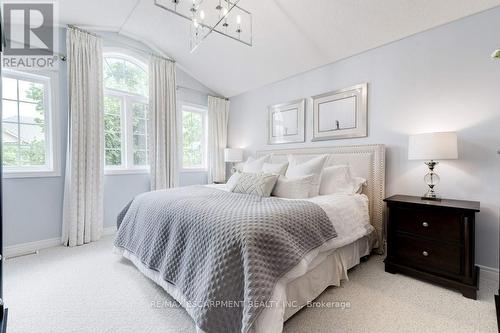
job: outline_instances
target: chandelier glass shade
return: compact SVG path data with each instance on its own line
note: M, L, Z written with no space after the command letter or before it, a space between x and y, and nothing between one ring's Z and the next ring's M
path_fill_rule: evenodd
M192 53L210 34L215 33L225 36L252 47L252 14L238 5L239 0L155 0L155 5L160 8L189 20L191 26L190 49Z

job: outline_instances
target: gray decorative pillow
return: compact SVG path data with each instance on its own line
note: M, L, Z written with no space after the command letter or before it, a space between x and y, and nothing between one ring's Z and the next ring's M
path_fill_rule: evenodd
M232 192L256 195L263 197L269 197L274 187L279 176L277 175L261 173L241 173L236 184L232 190Z

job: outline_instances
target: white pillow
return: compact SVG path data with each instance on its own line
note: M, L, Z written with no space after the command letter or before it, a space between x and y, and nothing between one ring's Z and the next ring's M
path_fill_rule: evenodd
M257 195L263 197L269 197L274 189L276 183L279 176L277 175L261 173L242 173L238 179L236 185L231 192L238 193Z
M233 191L236 186L241 175L241 173L239 172L235 172L228 180L226 184L226 189L229 191Z
M363 186L367 186L367 182L366 179L359 177L353 177L353 189L354 193L361 194L363 190Z
M310 193L314 175L309 175L304 177L294 178L288 178L284 176L280 176L273 190L272 195L277 197L295 199L301 199L308 198Z
M334 165L336 166L325 167L323 171L320 187L319 195L324 195L336 193L352 193L353 188L353 184L349 166L345 165Z
M362 185L367 181L360 177L352 177L350 169L348 165L335 165L323 169L319 194L324 195L337 193L348 194L360 193L360 188L362 192Z
M288 155L289 165L286 174L286 178L296 178L303 177L309 175L313 175L312 186L309 195L311 197L317 196L319 193L321 174L324 165L329 155L324 155L316 157L305 162L300 164L296 157L292 155Z
M285 175L287 169L289 164L288 162L281 164L279 164L263 163L262 172L267 173L282 175Z
M270 161L271 155L267 155L258 159L254 159L256 158L250 156L245 163L242 171L245 173L257 173L262 172L262 168L264 164Z

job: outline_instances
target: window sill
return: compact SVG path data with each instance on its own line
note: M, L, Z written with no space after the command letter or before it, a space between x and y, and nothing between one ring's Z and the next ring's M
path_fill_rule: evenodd
M34 178L39 178L56 177L60 177L61 175L59 171L50 171L46 170L46 171L39 170L39 171L35 170L23 171L16 171L6 170L4 169L2 176L3 178L7 179Z
M106 169L104 170L104 174L105 176L112 175L123 175L142 174L149 174L150 172L149 168L145 168L147 169Z

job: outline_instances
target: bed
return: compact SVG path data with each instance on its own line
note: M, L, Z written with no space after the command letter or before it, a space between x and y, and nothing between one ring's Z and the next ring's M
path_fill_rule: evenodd
M132 262L145 275L158 284L183 306L195 322L199 332L281 332L285 321L319 295L329 286L338 286L341 280L347 279L347 271L358 264L361 258L373 252L382 253L384 248L383 225L384 217L385 149L383 145L358 146L257 151L257 157L271 154L272 163L285 162L289 153L305 161L320 155L328 154L326 165L348 164L353 174L368 180L362 194L325 196L302 200L288 200L271 198L254 203L249 196L225 193L224 189L216 186L198 187L147 195L135 199L123 212L121 218L126 224L120 226L115 244L117 251ZM230 231L240 224L226 222L237 220L243 214L251 214L243 220L265 219L257 223L240 225L252 231L243 237L244 247L227 246L236 238ZM167 229L158 229L156 221L166 215L166 210L171 210L169 220L184 219L184 228L169 225ZM218 218L204 216L227 204ZM212 234L220 225L226 238L214 238ZM266 225L256 233L266 241L253 239L255 225ZM295 227L282 234L281 230L288 222ZM188 256L180 254L194 248L198 249L196 253ZM149 216L151 220L146 228L140 224ZM172 196L167 205L163 204L164 196ZM330 231L324 221L325 217L334 228ZM176 234L165 239L164 234L172 235L175 228ZM189 236L193 228L200 231ZM268 258L262 258L263 253L270 253ZM200 244L200 238L205 238L204 244Z

